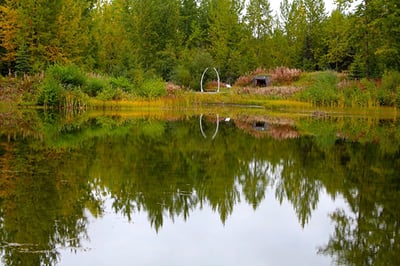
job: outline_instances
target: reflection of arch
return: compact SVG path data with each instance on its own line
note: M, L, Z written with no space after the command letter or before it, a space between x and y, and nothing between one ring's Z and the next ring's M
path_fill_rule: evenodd
M203 80L205 75L208 70L208 66L204 71L201 78L201 92L204 92L203 85ZM218 84L217 91L218 93L220 89L220 79L219 74L215 67L213 68L217 75Z
M202 122L203 114L201 114L200 117L200 130L204 138L207 138L207 136L204 132ZM216 114L217 122L216 129L212 137L213 140L216 136L218 132L219 126L219 114Z

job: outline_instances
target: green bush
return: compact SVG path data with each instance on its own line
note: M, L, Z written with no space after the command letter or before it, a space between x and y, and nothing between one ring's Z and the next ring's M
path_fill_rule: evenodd
M190 87L190 83L192 79L192 76L189 70L189 69L182 65L179 65L175 67L173 74L173 79L176 83L177 84L184 87Z
M314 75L311 80L311 84L299 94L300 100L306 101L310 101L315 104L319 106L324 105L328 105L337 104L339 97L337 88L337 84L338 80L335 72L320 72Z
M130 72L130 79L132 82L132 88L139 87L143 84L144 80L144 78L145 74L143 70L139 68L135 68L137 69L132 69Z
M40 105L49 106L59 106L63 100L63 96L65 92L65 89L61 86L59 82L52 77L48 77L44 79L44 80L41 87L41 91L38 97L37 103Z
M399 109L400 107L400 85L397 90L396 99L396 105Z
M385 72L382 77L382 89L393 92L396 92L398 88L399 90L400 84L400 72L396 71L388 71L390 72Z
M42 84L40 89L41 89L37 102L40 105L50 106L62 108L68 107L73 103L78 103L83 104L84 99L83 94L80 90L82 86L86 83L86 77L77 66L71 65L53 65L48 68L45 73L45 77ZM73 97L70 92L79 90L79 93L73 93ZM80 98L82 95L82 99L77 99L78 95Z
M107 80L103 78L98 78L95 77L87 79L86 85L82 88L83 92L84 92L90 96L94 97L96 96L103 90L108 86L108 84Z
M151 80L148 80L143 83L138 92L139 96L152 98L166 95L166 84L163 80L159 79L155 79Z
M123 91L128 92L132 92L132 82L126 78L121 76L119 77L113 78L115 77L110 78L109 83L113 89L120 89Z
M63 87L67 88L84 85L86 82L86 77L77 66L73 65L55 65L48 68L45 74L47 76L49 76L53 78L59 82Z
M121 100L123 97L124 92L120 89L119 88L115 89L110 87L106 87L98 94L97 98L104 101L113 100Z
M214 70L211 69L215 64L214 60L210 53L202 49L194 49L190 50L186 50L182 52L181 59L177 63L175 68L172 74L172 81L177 84L187 87L194 90L200 90L200 83L203 72L206 68L209 68L208 75L215 75ZM206 79L203 81L206 83Z
M385 72L382 78L382 83L378 91L378 98L381 105L388 106L392 106L396 105L399 106L400 104L398 92L400 91L400 72L394 71L388 71L390 72Z

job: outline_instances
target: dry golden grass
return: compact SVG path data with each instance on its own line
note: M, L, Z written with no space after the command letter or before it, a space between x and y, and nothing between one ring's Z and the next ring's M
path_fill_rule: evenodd
M264 109L273 108L275 109L281 107L287 109L309 109L312 107L310 103L301 102L285 99L278 100L270 99L264 95L250 94L237 94L232 92L218 93L208 93L186 92L186 93L171 97L172 96L166 96L161 98L149 99L140 98L132 100L108 101L103 101L95 99L91 99L89 103L90 108L95 109L116 109L120 110L129 109L159 109L182 110L200 110L204 108L209 108L213 106L218 108L233 107L237 108L240 107L246 108L247 107L256 107Z

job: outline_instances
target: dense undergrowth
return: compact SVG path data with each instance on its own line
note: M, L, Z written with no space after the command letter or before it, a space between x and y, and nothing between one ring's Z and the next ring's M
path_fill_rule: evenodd
M299 85L305 88L295 96L299 101L307 101L318 106L343 107L376 107L383 106L400 107L400 73L395 71L391 72L386 72L381 79L375 79L373 80L364 78L359 80L348 79L346 76L338 74L334 72L329 71L327 72L307 73L302 79L303 84Z
M100 106L104 107L117 105L128 106L151 105L173 107L199 105L206 103L253 104L262 106L274 100L286 100L292 102L304 102L314 106L341 107L374 107L385 106L400 107L400 72L385 72L382 78L373 80L365 79L358 80L350 79L346 75L331 71L303 73L299 70L281 67L271 70L258 69L253 72L242 76L233 84L232 88L223 83L221 93L215 94L200 94L166 82L159 78L142 76L129 79L125 77L113 77L85 72L73 65L55 65L50 67L42 74L17 78L13 77L1 77L0 82L0 102L9 101L21 105L42 106L63 109L79 109ZM270 81L267 87L255 87L252 81L255 75L267 75ZM212 89L214 83L210 82L207 86Z
M36 105L54 108L67 109L87 108L93 102L100 102L126 100L131 100L141 98L149 99L156 98L163 96L167 93L165 86L165 82L158 78L147 78L142 81L128 79L124 77L112 77L91 73L86 73L74 65L55 65L50 67L43 73L31 76L24 76L19 78L11 77L3 77L1 83L2 94L13 95L8 97L18 104L25 105Z

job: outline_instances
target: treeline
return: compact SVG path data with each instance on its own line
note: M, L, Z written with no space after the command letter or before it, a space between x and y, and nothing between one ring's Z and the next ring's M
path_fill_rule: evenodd
M387 70L400 70L400 7L397 0L363 0L354 8L350 8L352 0L338 0L336 9L329 13L325 8L323 0L282 0L279 12L273 12L269 0L102 0L0 0L0 70L3 75L10 74L36 73L44 70L50 65L72 63L86 70L116 76L124 76L136 82L157 76L187 87L199 86L197 77L207 66L214 66L219 70L223 81L232 82L241 75L259 67L270 69L282 65L307 71L331 69L339 71L348 71L353 78L379 78Z

